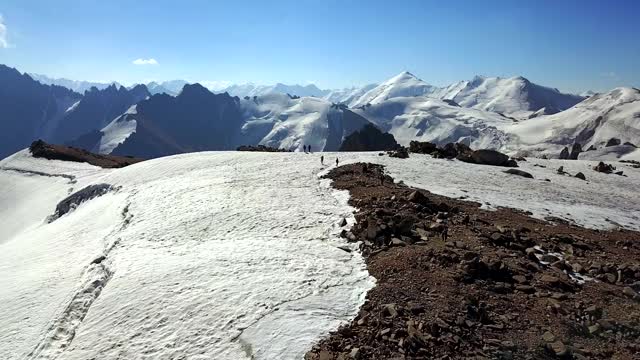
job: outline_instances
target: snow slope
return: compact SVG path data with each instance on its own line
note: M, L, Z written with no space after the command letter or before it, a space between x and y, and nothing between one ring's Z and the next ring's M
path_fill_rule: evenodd
M354 111L378 125L382 129L392 134L401 145L408 146L411 140L427 141L442 145L451 142L463 142L475 148L501 148L511 141L509 134L505 133L503 129L512 124L513 120L496 113L456 106L438 99L422 96L416 97L397 97L369 106Z
M529 159L518 163L521 170L531 173L535 179L530 179L504 173L505 168L464 163L456 160L434 159L430 155L413 154L407 159L400 160L371 153L339 153L341 164L362 161L379 163L387 166L387 172L397 181L402 181L408 185L426 189L435 193L456 198L460 197L483 204L483 208L510 207L532 212L534 217L543 219L548 216L561 218L590 228L607 229L620 227L640 231L640 193L636 190L640 184L640 169L635 169L620 163L613 163L628 176L598 173L592 169L598 161ZM572 174L583 172L586 176L587 182L569 175L557 175L556 168L564 165L564 170ZM333 159L332 155L325 154L325 159Z
M353 223L352 209L347 204L347 193L330 189L327 181L318 179L319 159L302 153L276 154L229 152L187 154L148 161L117 170L101 170L88 165L33 159L25 150L0 162L0 183L16 186L0 187L3 220L24 216L29 224L3 231L0 246L0 325L0 358L78 359L99 358L143 358L236 359L253 357L259 359L298 359L319 338L354 316L362 302L365 291L373 285L360 256L337 248L346 245L340 237L338 222L343 216ZM121 188L82 204L74 211L48 224L43 220L72 187L74 192L92 183L107 183ZM6 212L6 208L30 208L37 211ZM30 184L39 186L43 191L30 196Z
M352 87L348 88L331 90L328 94L326 94L323 98L333 103L339 103L350 104L361 97L370 90L379 85L377 84L370 84L360 87Z
M632 88L618 88L609 92L595 95L567 110L560 113L528 120L514 124L505 130L518 138L509 148L513 151L519 151L533 155L542 153L557 156L564 146L569 146L575 142L579 142L586 151L592 145L600 150L610 138L620 138L621 143L630 142L635 145L640 144L640 90Z
M103 154L110 154L116 147L124 142L131 134L135 133L137 124L136 120L130 117L137 114L137 105L132 105L125 113L114 120L101 130L102 134L98 145L97 152Z

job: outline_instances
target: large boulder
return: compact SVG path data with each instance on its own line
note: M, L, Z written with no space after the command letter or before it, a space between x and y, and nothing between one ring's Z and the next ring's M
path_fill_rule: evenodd
M481 149L466 153L465 153L457 157L459 161L460 160L466 162L484 165L499 166L513 167L517 167L517 163L506 155L495 150L485 149Z
M402 146L397 149L398 150L389 151L388 154L391 157L404 159L409 158L409 154L407 148Z
M426 154L430 154L434 152L438 149L436 144L429 142L411 141L409 145L409 152L416 153Z
M564 147L560 153L559 158L560 159L568 159L569 157L569 149L566 147Z
M606 164L603 162L598 162L600 163L593 168L595 171L609 174L613 172L615 169L614 165Z
M582 151L582 149L581 144L577 143L574 143L572 146L571 153L570 153L568 158L573 160L577 160L579 155Z

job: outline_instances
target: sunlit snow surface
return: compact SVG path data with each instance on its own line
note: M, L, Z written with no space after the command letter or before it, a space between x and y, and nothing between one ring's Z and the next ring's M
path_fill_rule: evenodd
M240 359L253 355L257 358L300 358L319 338L354 316L362 302L366 291L373 285L360 255L336 248L344 243L338 236L340 229L337 224L342 217L352 218L352 209L347 204L347 193L333 190L316 176L321 169L318 158L304 154L200 153L153 160L114 171L106 171L73 185L76 191L90 182L101 182L123 187L120 191L91 200L73 212L47 225L39 213L31 219L34 226L0 244L0 325L0 358L20 358L33 352L35 358L87 359L92 358L139 358ZM82 306L69 306L74 298L95 286L92 281L108 282L84 315ZM106 255L104 270L90 263L101 255ZM52 206L36 199L25 198L31 207ZM13 160L17 163L58 163L41 160L25 161ZM56 189L64 186L55 181L50 184ZM1 170L0 177L7 178L8 170ZM8 168L10 159L0 164ZM75 337L68 337L75 328Z
M320 166L319 154L217 152L188 154L152 160L115 170L104 170L88 165L33 159L24 151L0 162L0 209L4 225L19 217L20 223L0 232L0 359L26 358L95 359L239 359L251 356L260 359L299 359L317 340L354 316L372 282L359 255L336 248L344 243L338 236L341 217L353 222L352 209L347 204L347 193L334 190L317 175L329 168ZM533 212L535 217L558 216L594 228L628 227L636 230L640 225L640 170L619 165L629 177L596 173L591 161L531 160L520 163L522 169L535 175L533 180L503 173L504 168L461 163L413 154L406 161L372 153L323 153L326 162L333 164L337 155L342 164L363 160L385 164L389 173L398 180L442 194L482 202L487 209L505 205ZM93 182L121 186L120 190L89 201L49 225L44 222L59 200ZM569 173L584 172L588 181L555 174L561 164Z

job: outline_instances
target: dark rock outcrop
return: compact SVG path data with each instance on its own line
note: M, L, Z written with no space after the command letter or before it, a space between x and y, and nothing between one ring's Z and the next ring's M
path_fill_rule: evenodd
M560 159L568 159L569 157L569 149L566 147L564 147L560 153L559 158Z
M577 143L574 143L572 146L571 151L568 158L572 160L577 160L579 155L582 151L582 147L581 144Z
M608 174L612 173L615 169L614 165L606 164L603 162L599 162L593 169L598 172L606 173Z
M407 148L405 147L400 147L396 150L390 151L389 150L388 155L391 157L404 159L409 158L409 154Z
M340 147L339 151L389 151L396 150L399 146L392 134L384 133L372 124L368 124L360 130L354 132L345 138Z
M112 85L102 90L100 90L94 87L86 91L81 101L66 115L62 118L51 139L51 141L59 143L67 142L93 131L100 130L117 117L126 111L133 105L147 98L150 94L145 85L138 85L131 89Z
M415 153L426 154L431 154L434 152L438 150L438 148L436 144L429 142L411 141L409 145L409 152Z
M570 152L568 147L564 147L561 152L559 156L559 159L564 159L577 160L579 155L583 150L581 144L577 143L574 143L571 148Z
M605 147L616 146L621 144L621 140L617 138L610 138L605 145Z
M105 194L110 191L114 190L114 187L108 184L97 184L93 185L90 185L78 191L59 202L53 215L48 218L49 223L70 212L82 203Z
M136 131L114 150L114 154L129 154L145 158L153 158L187 152L225 150L236 149L241 139L241 129L244 122L242 111L239 106L240 98L232 97L227 93L215 94L199 84L189 84L184 86L182 91L176 98L166 94L157 94L137 104L137 114L133 117L137 122Z
M517 167L517 162L506 155L495 150L487 149L472 150L470 147L463 143L448 143L441 147L429 142L411 141L409 147L409 151L414 153L429 154L436 158L457 159L464 162L486 165L513 167Z

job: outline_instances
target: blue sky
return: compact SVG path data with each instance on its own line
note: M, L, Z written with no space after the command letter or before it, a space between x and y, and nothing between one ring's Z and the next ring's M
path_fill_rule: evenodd
M315 83L323 89L378 82L407 69L433 85L443 85L479 74L490 76L524 76L537 83L575 92L590 89L601 91L618 86L640 86L640 1L534 0L475 0L450 2L418 0L372 1L252 1L210 1L34 0L28 1L0 0L0 62L24 71L82 80L116 80L126 84L152 80L185 79L191 81L219 81L269 83ZM133 64L136 59L154 59L157 64Z

